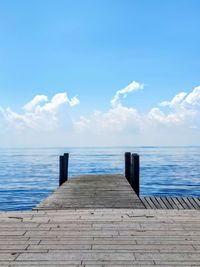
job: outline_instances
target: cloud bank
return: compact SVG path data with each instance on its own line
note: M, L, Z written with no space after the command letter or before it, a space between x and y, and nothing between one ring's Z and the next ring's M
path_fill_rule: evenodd
M143 85L133 81L132 83L117 92L111 100L111 105L110 109L104 112L100 111L95 111L88 117L81 116L80 120L74 123L75 129L83 136L87 134L91 135L91 140L97 140L99 144L114 145L178 145L199 144L200 130L200 86L195 88L189 93L181 92L173 97L173 99L167 101L163 101L146 113L141 113L133 107L129 108L121 104L121 97L128 97L129 93L135 92L140 89L143 89Z
M48 96L44 95L38 95L24 105L22 113L18 113L9 108L0 107L0 146L12 144L10 145L38 146L42 145L47 146L74 146L79 145L83 146L112 145L179 145L200 144L200 86L196 87L190 92L181 92L176 95L170 100L165 100L151 108L147 113L141 113L135 108L124 105L121 100L128 97L130 93L137 93L137 90L143 89L143 84L133 81L126 87L116 92L110 101L110 108L105 111L94 111L88 116L81 115L78 120L73 118L71 109L81 103L76 95L70 99L66 93L59 93L55 95L49 100Z
M51 100L48 100L48 97L44 95L38 95L34 97L31 101L25 104L23 108L24 112L20 114L13 111L9 108L3 109L1 106L0 111L0 115L1 119L0 121L4 123L4 127L1 127L1 131L5 131L5 128L14 131L21 130L26 131L30 130L37 131L45 131L45 132L54 130L58 128L63 121L60 119L65 111L67 115L67 110L68 106L73 107L80 103L79 99L75 96L69 100L67 93L59 93L54 95Z

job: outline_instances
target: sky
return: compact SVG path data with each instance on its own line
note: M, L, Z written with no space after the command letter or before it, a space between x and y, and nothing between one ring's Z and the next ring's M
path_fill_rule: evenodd
M166 1L154 0L42 0L0 0L0 147L75 146L129 146L136 145L140 146L169 145L200 145L200 18L199 14L200 6L200 0L170 0Z

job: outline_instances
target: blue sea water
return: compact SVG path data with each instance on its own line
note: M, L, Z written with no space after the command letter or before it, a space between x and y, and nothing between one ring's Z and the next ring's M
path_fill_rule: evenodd
M181 196L200 196L200 147L108 147L96 148L52 148L0 149L0 211L17 210L29 210L46 197L54 190L58 187L59 156L65 152L70 152L69 169L69 175L71 180L76 175L90 173L88 174L105 173L124 173L124 152L128 151L140 154L141 178L141 195L154 195L158 196L162 195Z

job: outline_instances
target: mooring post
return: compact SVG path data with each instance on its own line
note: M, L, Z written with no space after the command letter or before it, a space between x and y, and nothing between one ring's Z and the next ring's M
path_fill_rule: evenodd
M59 186L63 185L61 184L64 183L64 156L60 156L59 159Z
M69 153L64 153L64 181L67 181L68 179L68 167L69 157Z
M64 153L64 155L59 157L59 186L60 186L65 182L68 180L68 165L69 153Z
M135 153L132 154L132 158L131 162L132 160L131 175L131 181L130 183L132 187L139 198L140 190L140 166L139 155Z
M125 152L125 176L129 183L130 183L131 177L131 153L129 152Z

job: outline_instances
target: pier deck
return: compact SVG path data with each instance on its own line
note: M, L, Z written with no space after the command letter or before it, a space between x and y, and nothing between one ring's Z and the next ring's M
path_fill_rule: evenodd
M146 208L142 202L133 190L123 175L116 175L107 174L105 175L83 175L75 177L62 184L57 190L46 199L39 204L35 209L60 209L83 208Z
M181 266L200 266L200 214L199 210L157 209L159 205L151 199L152 203L147 199L139 199L123 175L86 175L73 178L65 183L46 199L39 204L33 211L15 212L0 212L0 267L103 267L113 267L150 266L170 267ZM151 209L144 205L142 201L149 204Z
M187 266L200 266L200 212L196 210L168 210L122 209L70 209L66 210L59 210L16 212L0 213L0 267L39 267L103 267L160 266L164 267Z

